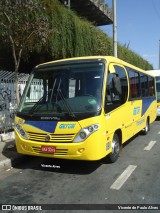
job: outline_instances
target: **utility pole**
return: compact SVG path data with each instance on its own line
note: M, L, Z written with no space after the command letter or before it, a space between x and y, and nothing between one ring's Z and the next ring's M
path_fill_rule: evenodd
M160 39L159 41L159 70L160 68Z
M112 0L113 14L113 42L114 56L117 57L117 28L116 13L116 0Z

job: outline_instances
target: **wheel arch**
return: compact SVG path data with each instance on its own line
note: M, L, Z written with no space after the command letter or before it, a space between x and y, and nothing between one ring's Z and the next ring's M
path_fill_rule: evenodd
M114 134L117 134L118 138L119 136L120 143L122 146L122 130L121 129L117 129Z

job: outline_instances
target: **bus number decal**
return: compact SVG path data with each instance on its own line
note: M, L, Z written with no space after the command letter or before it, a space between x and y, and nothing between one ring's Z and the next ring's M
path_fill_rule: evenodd
M143 122L144 124L145 119L143 119L139 121L135 124L138 126L142 124Z

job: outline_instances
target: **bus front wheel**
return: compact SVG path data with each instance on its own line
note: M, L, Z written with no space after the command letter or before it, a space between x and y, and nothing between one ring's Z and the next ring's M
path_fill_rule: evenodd
M117 134L114 134L112 142L112 152L110 153L108 157L110 162L113 163L116 161L117 161L118 157L119 157L120 149L120 140Z

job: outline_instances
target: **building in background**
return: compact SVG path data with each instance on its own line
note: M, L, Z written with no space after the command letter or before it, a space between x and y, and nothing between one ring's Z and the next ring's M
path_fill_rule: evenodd
M113 20L112 9L103 1L105 0L77 0L79 1L73 0L59 0L71 9L75 11L80 16L85 18L89 21L93 23L95 26L99 26L113 24Z

